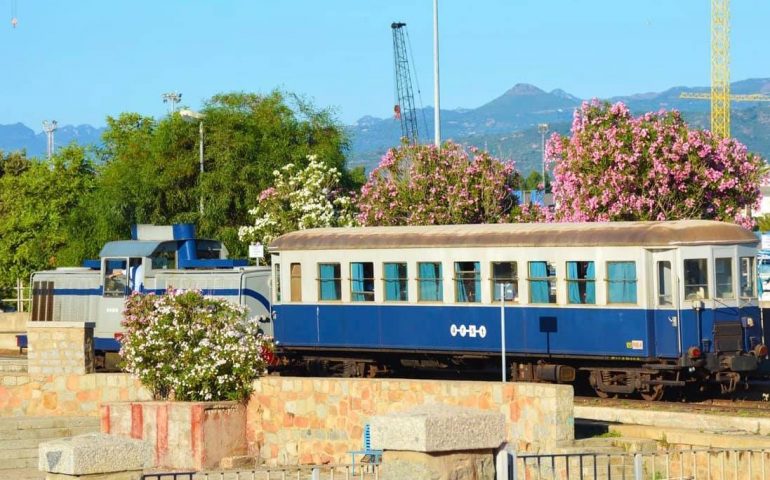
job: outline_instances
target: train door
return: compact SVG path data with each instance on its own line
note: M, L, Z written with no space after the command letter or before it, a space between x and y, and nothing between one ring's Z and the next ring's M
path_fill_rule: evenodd
M143 258L108 257L102 259L102 290L101 309L95 329L95 336L99 345L101 338L114 339L114 334L121 331L121 321L126 297L134 290L140 290L144 281L143 276Z
M680 345L680 331L679 296L678 279L676 265L676 250L672 249L651 251L652 266L650 270L652 279L651 309L653 313L653 336L655 344L655 350L654 355L658 357L678 357L681 352Z

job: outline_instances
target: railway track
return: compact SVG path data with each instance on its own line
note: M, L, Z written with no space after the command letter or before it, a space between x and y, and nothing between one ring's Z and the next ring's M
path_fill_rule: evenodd
M652 402L634 399L604 399L595 397L575 395L574 400L574 405L595 406L617 408L624 408L693 413L704 413L720 415L764 417L770 417L770 402L762 400L730 399L709 399L689 402L675 401L666 401Z

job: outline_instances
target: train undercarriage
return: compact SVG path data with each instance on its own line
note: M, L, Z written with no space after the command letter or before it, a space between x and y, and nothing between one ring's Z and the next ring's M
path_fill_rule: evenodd
M659 401L665 397L680 398L693 398L708 393L729 394L748 387L748 379L757 364L756 357L742 354L743 360L736 362L730 357L716 357L697 361L644 359L610 360L598 358L579 359L550 357L542 358L510 355L506 357L506 379L512 381L572 384L577 389L591 389L599 398L609 398L638 396L647 401ZM502 363L500 356L479 354L459 355L442 352L386 352L295 350L284 350L279 352L280 363L275 370L278 374L371 378L379 377L484 380L501 380ZM732 371L727 368L731 365L744 365L745 371Z

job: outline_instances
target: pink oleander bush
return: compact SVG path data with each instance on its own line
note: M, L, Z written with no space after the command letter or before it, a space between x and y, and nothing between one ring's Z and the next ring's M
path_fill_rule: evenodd
M245 307L220 299L204 297L199 291L170 290L164 295L134 293L126 300L123 323L124 330L120 352L125 370L137 376L145 387L152 391L156 399L187 401L243 400L249 397L253 380L266 372L267 365L274 352L272 339L261 335L258 328L258 319L249 319Z
M733 222L750 229L754 224L746 208L758 208L760 199L760 184L767 174L763 158L748 152L744 145L732 138L718 140L707 130L690 130L678 111L662 111L634 117L622 102L612 105L595 100L584 104L575 111L570 137L553 134L547 143L546 154L553 166L553 193L556 204L555 221L575 221L670 220L690 218L713 219Z
M434 145L414 145L404 144L387 152L362 188L358 201L358 221L364 225L418 225L510 222L519 212L516 198L512 193L512 187L519 177L512 162L503 162L478 149L470 149L469 153L460 145L450 141L441 146L440 152Z

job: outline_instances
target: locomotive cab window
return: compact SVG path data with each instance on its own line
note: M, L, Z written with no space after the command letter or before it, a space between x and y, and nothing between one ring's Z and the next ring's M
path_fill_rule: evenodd
M372 262L352 262L350 265L351 301L357 302L364 301L374 301L374 268Z
M407 263L384 263L384 279L385 301L408 301L408 287Z
M607 283L608 293L607 297L610 304L616 303L637 304L637 288L636 263L632 261L613 261L607 263Z
M742 298L746 298L755 296L755 290L754 286L755 282L755 261L753 257L740 257L740 294Z
M476 303L481 301L481 287L480 262L455 262L455 299L457 303Z
M339 263L319 263L319 300L341 300L341 271Z
M714 264L716 278L715 287L715 297L723 299L731 299L735 298L733 287L733 262L732 258L727 257L723 258L716 258Z
M684 260L684 297L689 300L709 298L708 291L708 278L707 259L688 259Z
M443 289L442 264L438 262L420 262L418 265L418 301L443 301Z
M594 262L590 261L569 261L567 264L567 275L568 303L573 304L596 304L595 287L595 271Z
M530 303L539 303L556 304L556 269L554 263L543 261L529 262L529 277Z
M126 259L105 259L104 264L103 293L103 297L122 297L127 294L128 280L126 268L127 264Z
M301 287L302 283L301 264L299 263L290 263L290 298L292 302L302 302L302 294Z
M518 275L516 262L492 262L491 267L492 273L491 284L493 301L498 302L501 300L501 290L503 293L503 299L508 302L514 302L518 301Z

